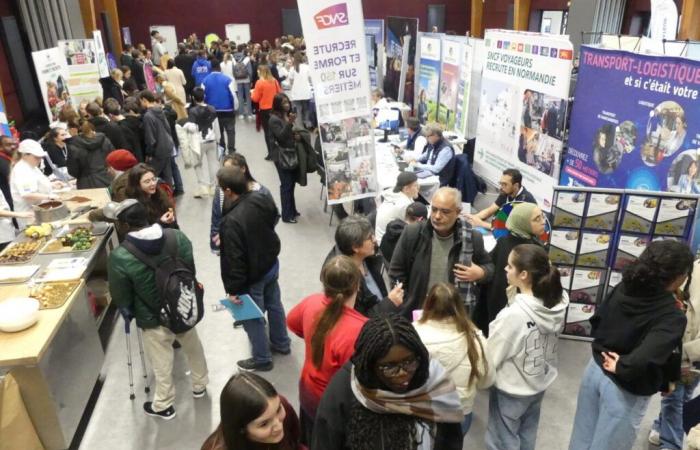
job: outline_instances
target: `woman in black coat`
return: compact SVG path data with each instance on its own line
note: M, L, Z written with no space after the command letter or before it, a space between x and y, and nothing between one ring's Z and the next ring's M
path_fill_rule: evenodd
M488 336L489 324L508 303L508 299L506 291L508 284L505 269L508 263L508 256L513 248L521 244L532 244L543 245L538 237L544 233L545 227L545 219L541 209L534 203L517 203L513 208L506 222L506 227L509 231L508 235L498 239L496 246L490 253L495 267L494 276L491 282L481 293L473 315L474 321L484 334Z
M336 244L327 257L325 263L337 255L349 256L358 266L363 276L355 303L355 310L368 317L384 314L399 314L399 309L403 302L403 290L401 285L396 285L389 293L381 273L381 269L383 264L381 256L377 255L374 229L366 217L357 215L348 217L342 221L336 229L335 238Z
M290 113L291 109L291 103L287 95L280 93L275 95L269 121L269 129L271 140L271 158L274 162L277 169L280 180L280 190L281 210L282 221L286 223L297 223L296 217L300 215L296 208L294 194L294 190L297 178L297 168L291 169L286 169L280 166L279 155L282 148L288 149L296 147L296 140L299 137L294 133L293 128L296 117L295 113Z
M106 156L115 149L108 138L103 133L96 133L94 127L89 121L85 120L81 126L81 133L71 139L68 146L69 148L67 161L68 173L77 180L76 185L78 189L85 189L109 187L111 183L112 178L107 171L106 164Z

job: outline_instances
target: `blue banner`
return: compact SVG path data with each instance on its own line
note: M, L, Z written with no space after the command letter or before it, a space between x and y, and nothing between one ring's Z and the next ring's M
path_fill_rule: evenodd
M11 136L11 134L5 109L4 104L2 98L0 98L0 135Z
M370 81L372 88L378 88L377 66L378 62L377 45L384 45L384 19L364 19L364 31L366 39L366 49L368 53L368 60L370 76Z
M622 51L585 47L581 48L580 65L570 126L569 151L564 160L560 184L635 189L700 194L700 62L684 58L645 55Z

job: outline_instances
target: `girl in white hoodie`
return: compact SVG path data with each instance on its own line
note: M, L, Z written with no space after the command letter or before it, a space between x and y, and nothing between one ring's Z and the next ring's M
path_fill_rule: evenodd
M490 325L486 351L492 360L496 371L495 384L490 393L489 406L489 420L486 438L487 450L534 450L542 400L545 391L557 377L557 341L564 324L568 298L562 288L559 273L551 264L545 250L535 244L523 244L515 247L509 255L506 269L508 285L517 287L519 291L512 303L501 311Z
M462 424L462 435L465 436L471 426L473 405L477 389L485 389L491 386L494 380L494 370L485 353L486 341L481 332L468 317L461 297L454 285L446 283L438 283L431 288L424 303L421 319L413 324L432 359L438 360L443 366L457 388L464 417Z

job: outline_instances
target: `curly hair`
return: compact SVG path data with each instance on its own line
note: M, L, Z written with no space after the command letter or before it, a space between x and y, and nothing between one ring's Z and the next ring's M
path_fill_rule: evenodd
M635 262L625 267L623 271L623 278L625 289L628 294L644 296L653 295L666 289L674 280L683 275L687 275L692 271L693 255L686 244L671 240L653 241Z
M429 374L429 353L411 323L406 318L396 315L372 317L363 327L355 345L355 352L351 360L354 366L355 374L360 384L369 389L387 389L376 374L377 361L385 357L393 345L400 345L413 352L420 362L408 389L411 390L421 386L427 381ZM385 450L416 450L422 441L416 437L424 434L415 432L417 426L424 428L434 437L435 424L413 416L397 414L380 414L372 412L353 398L348 425L346 445L353 450L368 450L376 447L376 439L368 439L369 436L379 436Z

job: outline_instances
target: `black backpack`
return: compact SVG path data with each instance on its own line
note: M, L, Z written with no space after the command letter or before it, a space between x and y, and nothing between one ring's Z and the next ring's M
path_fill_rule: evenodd
M178 256L177 237L174 230L163 229L165 242L163 254L167 256L158 263L154 257L145 254L126 239L122 244L130 253L143 263L153 269L155 273L155 281L159 298L159 310L156 314L159 319L160 324L176 334L183 333L191 329L203 318L204 310L203 302L204 290L202 284L197 281L195 274L195 269L188 264Z

